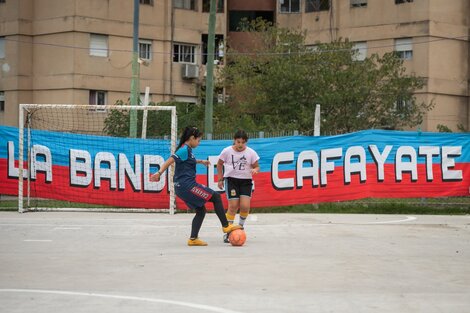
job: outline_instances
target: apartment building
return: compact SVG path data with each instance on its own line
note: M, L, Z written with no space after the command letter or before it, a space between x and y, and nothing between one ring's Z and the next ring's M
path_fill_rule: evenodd
M395 51L403 58L407 71L426 78L426 88L417 93L418 99L436 102L436 107L426 115L421 130L435 131L439 123L457 131L457 124L470 130L469 77L469 40L470 4L468 0L272 0L217 0L216 41L215 58L222 67L225 41L233 48L246 49L247 34L237 30L238 22L243 18L253 19L259 16L280 26L307 30L308 45L344 38L354 42L362 57L376 53ZM129 98L131 71L133 22L133 0L0 0L0 124L17 125L19 103L111 104ZM198 103L198 86L204 78L207 49L209 0L140 0L139 47L141 93L149 85L153 102L174 100Z

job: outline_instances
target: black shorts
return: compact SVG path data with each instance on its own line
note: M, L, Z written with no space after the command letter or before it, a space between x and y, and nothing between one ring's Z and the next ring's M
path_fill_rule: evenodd
M228 177L226 178L225 179L225 187L227 199L230 200L239 199L241 195L242 196L251 197L252 191L253 183L252 179L243 179Z
M206 202L210 200L214 192L213 190L203 185L196 183L192 185L182 185L176 182L175 185L175 194L182 200L183 200L190 209L195 209L204 206Z

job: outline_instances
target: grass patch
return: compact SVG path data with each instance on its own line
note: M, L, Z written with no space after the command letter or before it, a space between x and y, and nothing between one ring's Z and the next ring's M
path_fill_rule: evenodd
M275 207L254 208L250 211L257 214L266 213L327 213L350 214L408 214L431 215L470 215L470 197L455 197L453 198L431 198L409 199L364 199L356 201L328 203ZM117 211L115 207L101 205L78 203L74 203L66 201L50 200L43 200L35 199L30 202L31 207L46 208L97 208L106 211L107 209ZM0 200L0 210L5 211L18 211L17 200L12 200ZM186 213L189 211L183 210L177 210L177 213Z
M48 208L107 208L111 209L115 207L93 204L81 203L77 203L65 201L53 200L31 200L30 203L30 207L35 208L33 207ZM18 200L0 200L0 210L18 210ZM26 207L26 202L24 204Z

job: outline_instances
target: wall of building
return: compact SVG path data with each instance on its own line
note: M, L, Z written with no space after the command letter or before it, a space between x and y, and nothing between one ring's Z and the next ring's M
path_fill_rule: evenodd
M0 4L0 35L5 37L6 59L0 59L0 90L4 91L7 110L0 114L0 123L16 125L19 103L89 103L89 90L106 90L109 105L120 99L126 100L129 96L131 72L133 20L133 2L121 0L16 0ZM348 0L332 0L331 11L305 13L305 2L302 1L301 13L279 13L279 0L225 0L224 13L217 13L216 32L238 47L255 44L257 38L241 32L227 32L229 10L262 10L275 12L275 20L279 26L307 30L307 45L346 37L351 41L367 41L368 55L393 51L395 38L413 37L413 58L404 62L408 72L424 77L429 84L417 93L419 97L436 103L435 109L429 113L422 126L423 130L435 130L438 123L456 130L459 123L470 130L470 108L469 92L470 62L468 32L470 21L470 2L466 0L452 0L452 5L448 1L432 0L415 0L411 3L397 5L392 1L369 0L367 7L351 8ZM173 97L192 100L198 96L194 80L183 79L181 73L183 64L172 62L172 43L195 44L198 48L197 63L200 67L200 78L203 79L204 66L200 64L202 35L207 34L209 13L202 13L202 0L197 1L197 10L173 9L170 0L155 0L153 6L141 4L139 38L152 41L152 60L140 70L140 91L144 92L146 86L150 87L153 101L168 101ZM108 34L109 55L105 57L89 56L90 33Z
M458 123L469 129L468 81L469 77L469 47L468 34L470 3L464 0L458 0L451 2L432 0L415 0L414 2L397 5L392 1L368 1L367 7L352 8L349 1L333 0L331 11L292 14L278 13L278 20L281 25L307 30L306 43L327 42L340 38L352 41L366 41L368 48L367 52L369 56L374 53L383 54L394 50L394 39L409 37L413 38L413 60L404 60L407 74L413 74L426 78L427 84L423 90L418 91L418 95L425 94L424 101L434 101L435 109L427 114L422 129L435 131L437 124L443 124L456 131Z

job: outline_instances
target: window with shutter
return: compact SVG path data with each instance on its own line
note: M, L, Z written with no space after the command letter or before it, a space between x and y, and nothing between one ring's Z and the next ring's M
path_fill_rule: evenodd
M92 56L107 57L108 55L108 36L106 35L94 34L90 34L90 50L89 54Z

